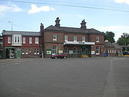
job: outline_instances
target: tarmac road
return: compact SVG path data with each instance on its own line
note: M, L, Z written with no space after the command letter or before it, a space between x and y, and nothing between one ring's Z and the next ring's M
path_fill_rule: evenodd
M129 57L95 57L93 58L82 58L60 59L42 59L38 58L32 59L16 59L0 60L0 97L129 97Z

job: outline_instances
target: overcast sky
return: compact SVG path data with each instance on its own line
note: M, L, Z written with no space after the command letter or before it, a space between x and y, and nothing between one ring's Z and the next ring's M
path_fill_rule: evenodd
M100 31L112 31L116 34L115 39L117 40L123 32L129 33L129 0L0 0L0 31L5 30L13 30L32 31L39 31L39 27L41 22L43 23L45 27L49 26L50 25L55 25L55 19L56 17L60 17L61 22L61 26L80 27L80 23L84 18L87 23L87 28L94 28Z

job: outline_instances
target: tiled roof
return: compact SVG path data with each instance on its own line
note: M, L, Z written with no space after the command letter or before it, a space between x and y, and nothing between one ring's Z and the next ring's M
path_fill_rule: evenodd
M105 42L105 47L109 47L119 49L123 49L121 48L123 47L118 44L117 43Z
M26 36L40 36L40 32L36 32L26 31L9 31L3 30L3 34L2 32L3 35L7 35L20 34Z
M122 49L122 45L121 47L120 45L116 43L112 43L113 46L118 49Z
M86 34L90 33L88 34L94 34L92 33L97 34L103 34L103 33L97 30L92 28L93 29L84 29L71 27L57 27L52 25L48 27L44 30L49 31L56 31L67 32L71 33L69 32L73 33L71 32L76 33L88 33Z

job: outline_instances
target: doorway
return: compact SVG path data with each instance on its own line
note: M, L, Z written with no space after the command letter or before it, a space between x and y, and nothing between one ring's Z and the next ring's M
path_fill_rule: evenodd
M6 48L6 58L15 58L15 48Z

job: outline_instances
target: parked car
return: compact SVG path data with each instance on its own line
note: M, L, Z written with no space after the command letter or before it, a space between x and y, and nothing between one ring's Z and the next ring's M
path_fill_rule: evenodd
M123 52L123 56L129 56L129 52Z
M65 54L57 54L55 55L51 55L52 60L53 59L60 58L60 59L67 58L67 55Z

